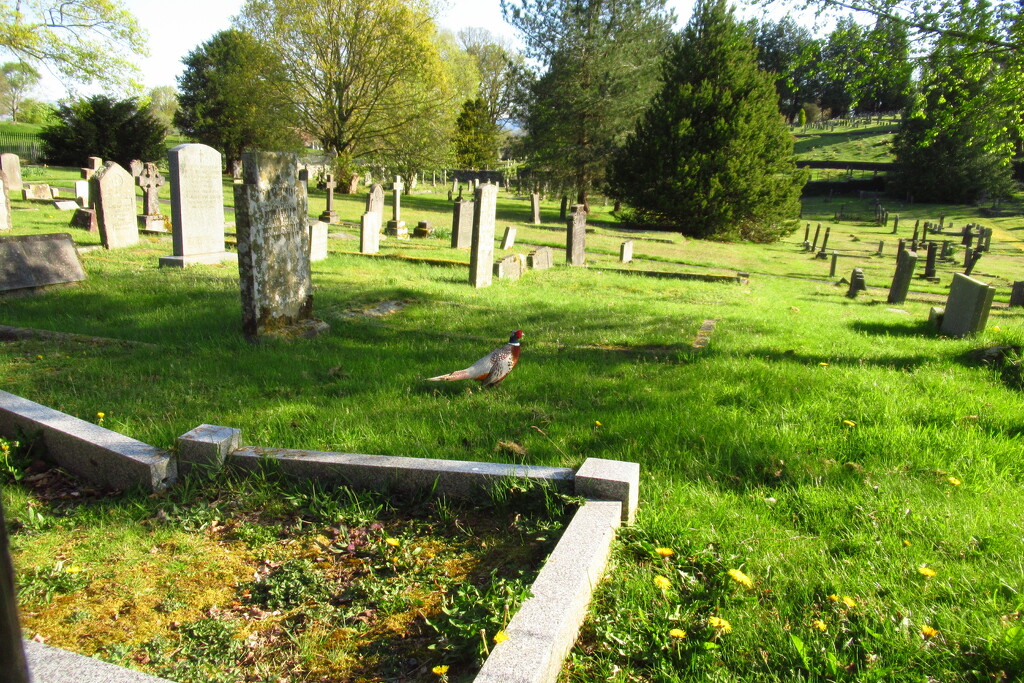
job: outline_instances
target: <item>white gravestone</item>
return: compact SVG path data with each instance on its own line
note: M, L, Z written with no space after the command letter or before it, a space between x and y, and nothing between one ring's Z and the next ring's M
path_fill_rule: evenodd
M197 263L209 264L238 259L236 254L225 251L224 232L224 206L221 170L222 156L217 150L203 144L182 144L168 151L171 198L173 256L159 258L161 266L183 267Z

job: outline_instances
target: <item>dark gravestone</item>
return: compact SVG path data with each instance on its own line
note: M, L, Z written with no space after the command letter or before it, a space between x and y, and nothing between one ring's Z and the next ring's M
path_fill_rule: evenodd
M584 205L578 204L572 206L572 212L567 220L567 237L566 258L568 265L579 266L585 265L585 238L587 213Z
M810 223L807 223L805 229L805 233L804 237L803 242L806 243L809 241L809 237Z
M829 277L834 277L836 273L837 266L838 260L838 253L835 251L833 251L831 260L830 273Z
M933 241L928 243L928 248L924 276L927 279L931 279L936 277L936 263L938 252L938 243Z
M1024 281L1015 281L1012 286L1009 304L1010 308L1019 307L1024 307Z
M451 237L451 248L460 249L471 247L472 241L474 202L461 199L457 199L453 205L453 215Z
M563 195L561 199L560 206L560 221L564 221L567 219L568 195Z
M850 298L855 298L860 291L866 290L866 285L862 268L854 268L851 275L850 284L846 296Z
M413 237L420 238L424 238L429 237L433 234L434 230L430 223L427 221L419 221L413 232Z
M816 248L821 228L821 224L819 223L816 228L813 240L811 244L811 251L814 251Z
M894 215L892 235L893 234L897 234L899 223L900 218L899 214Z
M983 253L980 249L973 250L968 246L965 250L965 268L964 275L971 275L975 266L980 259Z
M972 335L985 329L994 294L995 288L965 275L957 273L953 277L949 295L941 319L940 332L946 336L960 337Z
M87 279L70 233L51 234L22 236L0 236L0 292L81 281Z
M917 260L916 252L910 251L904 249L899 251L897 258L897 264L896 269L887 300L888 304L899 304L905 301L913 275Z
M91 233L98 233L98 224L95 210L91 209L77 209L75 213L72 217L69 226L86 230Z
M824 259L827 258L826 251L827 244L829 239L831 227L827 226L825 232L824 237L823 237L819 253L816 256L816 258Z

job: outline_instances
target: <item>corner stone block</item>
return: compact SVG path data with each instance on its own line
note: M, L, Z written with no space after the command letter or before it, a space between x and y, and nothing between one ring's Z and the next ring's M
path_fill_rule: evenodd
M218 471L223 465L227 455L240 447L241 432L239 429L203 424L178 438L178 474L183 477L189 475L195 467L212 473Z
M622 521L627 524L634 522L638 501L640 467L638 463L594 458L588 458L575 474L575 495L598 500L614 500L622 503Z

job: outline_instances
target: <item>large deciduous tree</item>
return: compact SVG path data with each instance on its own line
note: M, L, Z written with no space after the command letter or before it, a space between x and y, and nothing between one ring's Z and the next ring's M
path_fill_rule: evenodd
M138 75L137 58L148 53L145 33L121 0L4 0L0 5L0 46L26 62L42 64L54 69L72 81L86 83L96 82L109 86L123 86Z
M758 51L758 64L761 69L774 75L776 88L779 98L780 110L788 117L796 116L805 102L812 102L817 99L816 82L816 65L821 46L813 37L809 30L799 25L788 15L779 21L766 20L752 23L752 36Z
M103 95L99 95L60 105L55 115L57 121L40 131L44 156L51 164L69 166L83 166L89 156L96 156L115 161L127 169L132 160L158 161L165 157L165 130L162 124L154 118L145 104L134 98L119 100Z
M483 100L491 123L498 124L506 122L511 118L525 68L525 61L522 55L508 44L485 29L477 28L467 28L459 31L458 40L462 48L475 62L480 79L478 97Z
M673 18L662 0L501 0L502 11L507 21L520 31L528 54L541 64L540 75L531 85L520 116L526 133L523 149L530 156L529 166L547 175L560 185L575 188L578 202L586 205L591 190L604 184L607 163L614 149L621 144L658 88L658 61L667 40Z
M407 153L424 149L414 143L416 138L433 140L438 119L454 119L460 101L435 40L437 32L428 0L247 0L235 22L277 55L289 84L286 94L297 115L300 127L339 155L339 166L342 170L355 159L409 158Z
M747 30L738 24L723 0L698 0L691 20L675 40L663 64L662 87L636 129L616 157L610 171L610 194L629 203L628 215L637 222L669 228L698 237L739 238L762 242L774 241L793 230L799 211L799 195L806 178L795 166L792 137L776 106L778 100L772 76L758 69L755 49Z
M885 18L879 18L874 27L867 35L868 51L865 73L860 86L858 111L871 113L901 111L911 104L914 86L913 79L914 66L910 58L910 41L906 26Z
M182 59L185 69L179 78L178 111L173 114L173 123L184 134L221 151L228 169L233 160L239 160L243 151L254 149L287 150L300 148L300 142L294 128L295 118L292 107L284 92L287 86L281 65L276 55L248 34L235 28L217 33Z
M32 66L24 62L8 62L0 66L0 103L2 103L3 109L9 113L12 121L20 121L19 115L21 106L24 100L33 87L37 84L40 78L39 72Z

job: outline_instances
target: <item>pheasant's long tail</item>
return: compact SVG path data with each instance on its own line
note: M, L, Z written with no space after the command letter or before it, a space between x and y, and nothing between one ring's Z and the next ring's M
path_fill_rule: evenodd
M429 378L425 381L455 381L473 378L469 370L461 370L443 375Z

